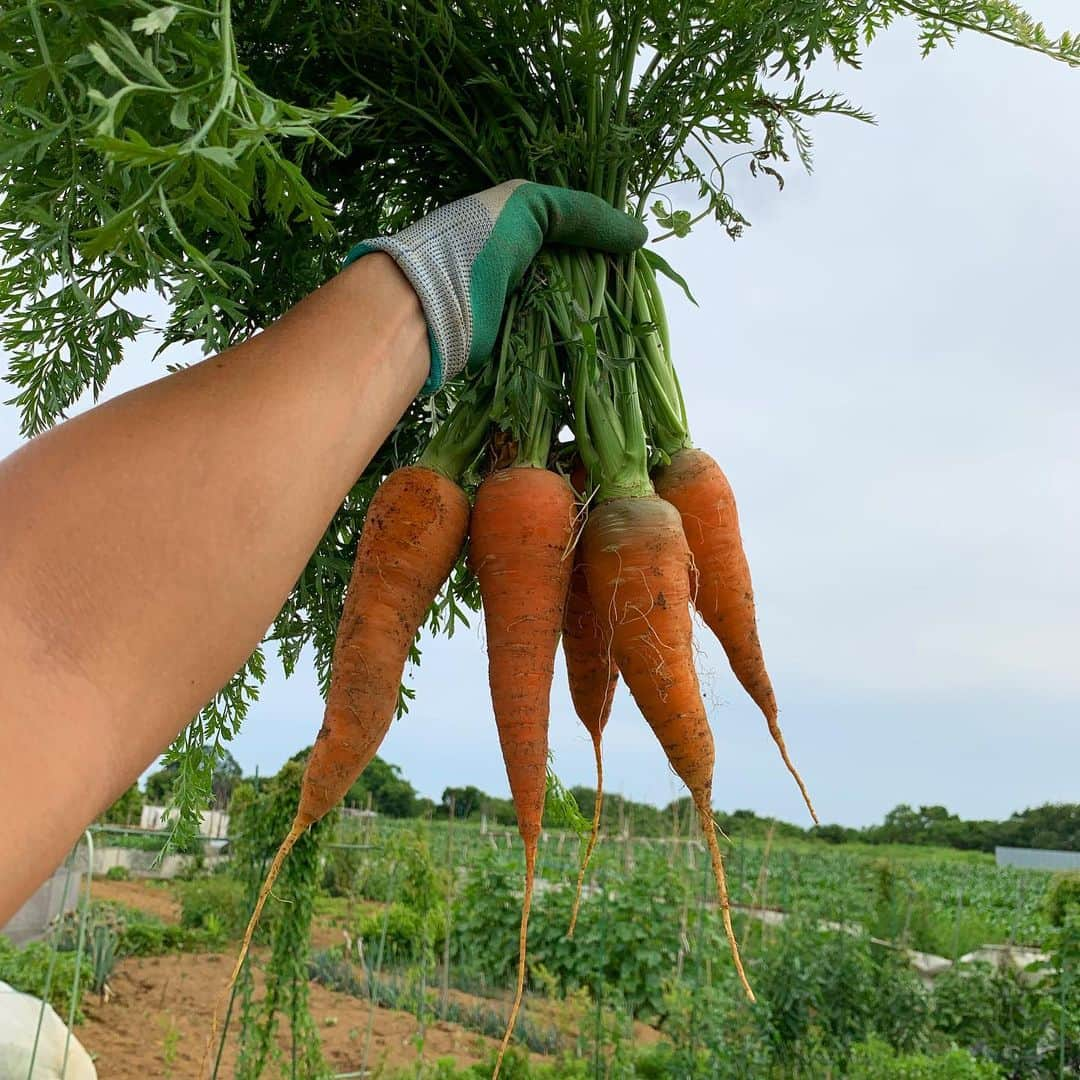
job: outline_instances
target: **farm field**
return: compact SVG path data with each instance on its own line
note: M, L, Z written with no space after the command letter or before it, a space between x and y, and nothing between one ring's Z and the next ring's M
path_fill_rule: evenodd
M209 1027L213 1003L227 974L230 957L220 953L178 953L159 957L122 959L110 981L112 996L107 1005L93 999L84 1004L85 1020L75 1032L95 1058L100 1076L136 1080L149 1076L194 1076ZM380 1007L372 1017L369 1059L383 1069L405 1068L421 1060L449 1056L464 1064L484 1060L499 1041L470 1031L461 1025L435 1020L426 1027L422 1053L415 1044L418 1028L414 1014ZM355 1063L367 1037L369 1009L366 1003L348 995L316 986L312 991L311 1008L319 1026L324 1057L332 1068L347 1072ZM238 1044L235 1034L227 1041L221 1061L221 1076L233 1075ZM288 1054L288 1039L281 1037L281 1052Z
M91 996L82 1004L86 1019L77 1029L78 1036L95 1056L100 1075L126 1080L156 1075L192 1076L197 1067L214 1002L233 956L228 951L174 952L161 956L121 959L109 981L109 1002ZM499 1039L473 1031L467 1025L382 1006L372 1011L367 1000L316 984L310 1001L327 1063L341 1072L354 1068L369 1038L368 1062L381 1071L415 1069L416 1064L451 1057L459 1066L486 1061L497 1047ZM178 890L155 882L98 879L93 884L92 895L98 903L138 910L174 925L181 921L181 905L174 897ZM348 904L326 903L326 913L316 919L311 939L315 950L332 950L343 942L343 924L349 922ZM554 1028L571 1035L581 1017L582 1005L538 998L530 1003L531 1010ZM505 1012L505 1001L451 990L448 998L459 1013L483 1011ZM235 1031L221 1056L221 1075L231 1075L236 1064L237 1042ZM636 1024L634 1040L644 1046L658 1042L661 1034L646 1024ZM381 904L363 904L365 912L381 910ZM546 1055L529 1053L530 1060L543 1061ZM288 1040L283 1036L280 1049L288 1054ZM265 963L265 949L256 958Z
M760 1003L750 1007L739 992L712 895L712 877L700 838L605 838L591 866L575 940L565 939L579 852L573 833L545 831L529 946L529 988L515 1037L511 1077L1052 1077L1076 1075L1080 1018L1075 919L1063 928L1052 923L1054 874L998 869L990 856L923 847L847 845L756 839L729 844L727 854L736 933ZM450 1077L487 1075L508 1014L515 969L522 854L516 835L474 823L338 821L320 856L307 955L302 940L295 954L305 973L307 1035L292 1026L288 999L266 1012L266 973L275 963L268 944L288 928L289 886L282 886L253 952L254 977L228 1016L218 1076L306 1076L302 1047L313 1037L328 1075ZM250 886L235 866L170 882L97 878L93 883L89 937L111 934L116 953L101 993L85 987L76 1031L105 1077L196 1076L215 1000L224 986L250 905ZM984 946L1013 944L1045 952L1039 973L977 961L947 964ZM910 949L942 958L933 974L910 963Z

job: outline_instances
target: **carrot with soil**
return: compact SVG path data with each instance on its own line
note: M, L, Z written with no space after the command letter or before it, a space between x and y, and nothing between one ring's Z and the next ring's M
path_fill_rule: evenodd
M819 821L807 788L790 757L778 721L778 708L759 637L751 576L740 533L737 510L732 489L720 466L706 452L689 447L674 453L669 464L656 470L653 477L657 494L677 508L700 580L694 598L695 607L724 648L733 673L766 718L768 728L785 764L797 784L815 824Z
M239 975L264 906L286 857L302 834L338 804L377 751L396 712L401 681L410 648L427 613L459 557L468 529L470 502L457 481L487 430L486 412L461 405L428 446L419 465L395 469L380 486L367 509L335 642L330 685L322 725L305 766L298 807L291 827L275 855L259 893L232 972L215 1010L200 1075L204 1073L208 1056L217 1034L219 1009Z
M712 815L713 739L701 695L693 658L692 623L689 612L691 559L677 511L662 499L645 495L606 501L591 515L582 539L590 592L599 612L610 628L613 655L636 703L664 749L671 766L690 791L710 853L724 925L739 977L749 996L753 998L734 939L724 871Z
M513 1004L493 1075L497 1077L520 1010L526 973L527 935L547 781L549 709L554 665L571 578L575 497L565 478L545 468L551 440L551 418L540 390L534 386L527 430L520 431L516 464L490 474L478 488L470 529L470 564L478 581L484 614L491 695L498 733L525 854L525 880L520 927L517 981ZM535 348L546 349L536 319L531 321ZM501 369L512 363L504 344Z
M575 403L575 430L580 451L591 473L599 477L598 505L590 514L581 538L582 561L591 599L604 633L610 635L611 653L639 708L661 744L673 769L690 790L709 849L724 927L738 976L750 1000L755 999L745 974L731 922L726 879L712 812L712 782L715 756L714 745L694 665L690 608L692 560L677 510L655 495L648 474L648 456L635 365L601 365L601 353L586 346L570 353ZM577 277L581 288L590 289L596 305L608 287L606 264L597 258L590 269L579 260L569 265L568 276ZM607 356L633 355L634 343L614 327L600 327ZM632 258L616 269L614 288L618 292L633 288L634 262ZM574 322L567 317L566 337L572 337Z
M648 387L645 398L651 436L667 460L652 473L656 493L678 509L699 580L692 597L695 607L725 650L732 672L766 718L769 731L816 825L818 817L806 786L789 755L778 721L778 709L759 636L750 568L743 545L734 495L725 474L709 454L691 446L682 393L670 356L670 345L662 304L648 260L642 258L635 286L635 317L654 327L654 332L643 337L643 372Z

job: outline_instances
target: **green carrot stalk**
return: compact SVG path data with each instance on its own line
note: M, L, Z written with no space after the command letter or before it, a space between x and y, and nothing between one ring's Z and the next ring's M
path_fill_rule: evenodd
M645 258L638 258L634 290L633 312L637 325L652 327L640 337L640 370L642 377L643 404L650 441L663 458L668 458L677 451L692 446L682 390L672 359L669 331L664 306L653 270Z
M574 410L573 425L579 451L601 500L625 496L641 496L653 494L648 474L648 450L636 375L630 356L626 354L627 339L613 313L613 298L607 287L612 262L599 255L585 255L562 258L559 264L570 299L557 293L554 308L557 328L565 343L562 352L568 373Z
M448 416L438 428L418 462L457 483L473 462L482 448L491 426L491 403L487 382L477 380L459 399Z

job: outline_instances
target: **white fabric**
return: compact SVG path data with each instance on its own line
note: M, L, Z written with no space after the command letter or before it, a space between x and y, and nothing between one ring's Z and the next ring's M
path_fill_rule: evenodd
M97 1072L89 1054L73 1035L70 1039L66 1069L61 1073L68 1034L67 1027L50 1005L41 1016L41 999L14 990L5 983L0 982L0 1080L97 1080ZM32 1075L29 1071L39 1019L41 1024Z
M485 206L490 214L493 221L497 220L510 197L516 189L528 181L518 179L508 181L478 193L473 197Z

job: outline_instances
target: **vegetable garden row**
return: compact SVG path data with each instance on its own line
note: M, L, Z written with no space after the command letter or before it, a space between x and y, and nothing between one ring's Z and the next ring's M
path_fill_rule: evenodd
M680 837L601 839L588 871L574 939L568 939L584 836L546 831L540 843L521 1042L531 1049L591 1062L590 1075L635 1076L632 1021L646 1021L666 1036L658 1076L818 1076L847 1070L853 1045L877 1036L898 1053L956 1045L982 1052L997 1039L991 1059L1009 1069L1019 1060L1036 1075L1054 1076L1062 1058L1074 1060L1079 987L1073 975L1078 915L1072 884L1044 874L998 869L987 856L899 849L900 858L834 849L825 844L735 843L727 852L736 934L750 973L768 986L770 998L753 1008L741 995L733 978L710 857L700 834L685 833L696 819L691 812ZM302 939L312 891L336 893L352 943L314 957L309 972L329 984L416 1011L420 1023L446 1014L450 988L495 998L485 1030L496 1035L516 979L522 845L514 834L451 821L425 824L347 818L329 829L324 824L298 841L300 865L285 864L270 936L283 979ZM262 793L239 791L237 862L249 866L245 895L252 896L275 849L275 830L289 819L300 766L294 763ZM960 964L926 989L904 957L904 946L956 956L989 942L1044 946L1054 957L1050 971L1033 984L1015 971ZM548 997L579 1002L573 1037L553 1035L535 1015ZM780 908L793 917L781 927L766 926L745 910L763 906ZM823 928L823 921L847 923L847 933ZM1048 1011L1056 993L1060 999L1056 1022ZM1049 899L1056 888L1066 898L1056 908ZM874 946L872 938L903 947Z
M734 926L748 974L764 989L757 1006L746 1002L732 976L709 858L701 836L602 837L586 878L574 941L567 938L584 836L547 829L540 840L526 992L506 1074L521 1077L939 1077L1066 1077L1080 1065L1080 887L1073 877L997 868L987 856L920 848L835 848L822 842L742 841L726 847ZM317 983L361 1007L412 1014L417 1043L414 1077L485 1075L430 1064L424 1032L446 1022L491 1038L503 1035L516 982L521 843L515 832L460 821L412 822L332 817L304 836L282 873L208 1070L222 1077L221 1062L235 1062L235 1075L329 1076L320 1031L333 1015L312 1009L311 987ZM276 778L236 789L228 859L210 872L193 867L182 882L149 890L179 901L180 925L96 901L84 926L72 915L50 941L18 950L0 947L0 978L39 995L50 977L54 1005L67 1016L77 968L81 993L107 996L114 965L161 953L229 950L242 931L283 822L292 816L302 767L293 762ZM1031 972L973 962L954 965L928 983L906 960L906 947L955 957L983 944L1011 942L1042 947L1049 959ZM369 1022L357 1027L349 1071L380 1067ZM761 907L789 916L781 926L754 917Z
M1045 910L1054 875L996 866L991 857L930 850L923 858L912 848L838 850L826 844L767 843L764 839L739 839L726 851L731 902L740 908L762 908L876 927L882 895L905 917L910 907L907 944L922 951L954 956L950 943L959 925L960 954L984 944L1014 944L1041 948L1051 927ZM690 880L697 880L708 857L700 836L686 838L604 837L594 853L590 874L611 880L657 864L685 870ZM507 830L482 830L474 824L448 825L440 822L423 826L432 855L441 868L464 874L482 858L504 869L520 864L520 843ZM542 891L567 885L578 873L580 845L574 833L553 831L545 834L536 869ZM415 825L384 820L355 826L342 822L336 837L373 848L368 863L417 830ZM920 936L919 920L928 909L942 928L938 936ZM351 860L358 866L363 855L348 856L348 848L332 847L327 856L331 863ZM881 937L901 938L881 925ZM706 900L716 900L712 887Z

